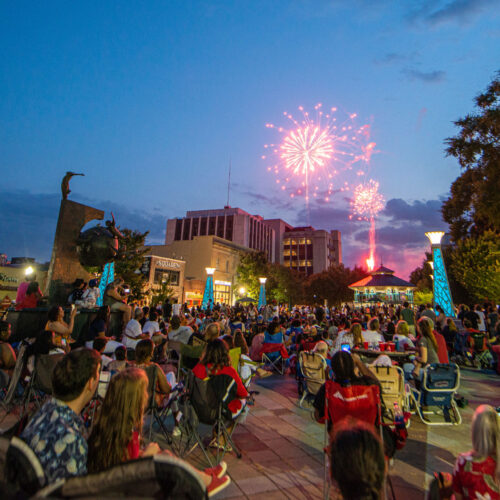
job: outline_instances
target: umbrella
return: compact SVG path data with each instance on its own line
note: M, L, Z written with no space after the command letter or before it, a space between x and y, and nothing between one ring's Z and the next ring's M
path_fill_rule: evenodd
M256 300L250 297L242 297L242 298L237 300L237 302L257 302Z

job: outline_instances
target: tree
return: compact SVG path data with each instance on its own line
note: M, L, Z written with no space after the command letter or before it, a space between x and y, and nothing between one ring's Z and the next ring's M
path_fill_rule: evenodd
M428 252L425 252L425 257L423 261L422 260L422 265L411 272L409 281L417 287L417 291L423 292L427 292L432 291L433 287L432 279L431 277L432 273L432 269L428 262L428 261L432 260L432 254Z
M245 255L241 258L237 269L238 281L239 285L246 288L248 296L256 300L258 299L260 288L259 277L269 277L269 264L264 252L252 252Z
M365 277L367 274L366 270L356 267L352 270L340 264L320 273L315 274L309 277L305 286L305 295L307 302L311 303L327 301L330 306L334 305L338 306L343 302L349 302L354 300L354 294L353 290L349 289L349 285Z
M139 271L144 261L145 255L149 253L151 249L144 246L145 240L150 231L143 233L135 230L125 229L120 229L121 232L125 238L119 240L120 245L117 256L115 260L115 275L121 277L130 288L130 298L137 300L142 298L145 294L144 287L147 281L147 277Z
M459 242L453 251L451 257L450 269L455 279L468 290L476 301L487 299L496 302L500 300L500 240L497 233L491 231L486 231L482 235L475 237L467 238Z
M456 157L464 172L452 183L450 196L443 204L442 209L443 219L449 224L452 239L456 242L465 237L479 235L487 231L500 232L500 109L499 105L500 95L500 71L485 92L476 97L475 101L478 110L455 122L460 129L457 136L446 139L447 155Z
M158 304L163 304L167 298L170 299L174 296L174 291L170 284L170 278L161 283L159 290L153 290L152 293L151 303L151 307L155 308Z

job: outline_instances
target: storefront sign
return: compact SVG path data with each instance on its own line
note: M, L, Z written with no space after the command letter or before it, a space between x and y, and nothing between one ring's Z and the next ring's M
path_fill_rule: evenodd
M156 268L171 269L180 270L181 266L179 262L174 261L170 260L156 260L155 266Z

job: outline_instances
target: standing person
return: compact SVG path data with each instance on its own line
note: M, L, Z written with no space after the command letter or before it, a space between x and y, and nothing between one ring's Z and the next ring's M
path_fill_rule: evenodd
M415 315L414 311L410 307L408 302L404 302L403 307L400 314L400 319L404 320L407 324L409 329L410 336L411 335L415 337L416 336L415 321Z
M165 321L169 322L172 314L172 305L169 298L166 298L166 299L162 307L162 311L163 317Z
M38 306L38 302L42 297L41 291L39 287L39 283L35 281L29 283L23 298L20 302L16 304L16 310L20 310L28 308L35 308Z
M25 276L25 281L19 284L16 295L16 305L22 302L24 299L30 284L31 283L36 281L36 274L31 274L33 275ZM41 291L40 294L41 296Z
M78 311L72 306L69 323L64 322L64 311L62 307L56 305L51 308L48 313L48 320L45 326L45 330L54 332L54 339L57 346L69 351L69 343L71 340L71 334L73 331L75 317Z
M475 307L475 314L477 315L478 319L478 330L481 332L486 332L487 330L486 325L486 321L484 312L483 312L481 307L478 303Z
M90 435L88 445L88 468L90 473L96 473L122 463L142 457L154 456L160 453L171 454L161 450L157 443L150 443L143 449L141 443L144 414L148 399L148 379L143 369L129 368L112 377L98 417ZM208 497L212 497L230 484L230 477L226 474L227 466L225 462L221 462L218 466L200 471L193 468L207 488Z
M500 500L500 431L499 418L494 408L488 405L480 405L475 411L472 423L472 450L458 456L453 473L453 489L456 500L469 499L483 499Z
M83 409L92 398L98 386L101 360L97 352L91 349L81 348L68 353L56 364L52 376L52 384L54 397L44 404L28 424L20 437L36 454L43 468L49 484L59 479L87 474L87 443L84 437L84 426L80 414Z
M421 312L420 317L427 317L432 320L433 324L436 324L436 320L437 318L436 314L432 308L432 305L428 303L423 311Z

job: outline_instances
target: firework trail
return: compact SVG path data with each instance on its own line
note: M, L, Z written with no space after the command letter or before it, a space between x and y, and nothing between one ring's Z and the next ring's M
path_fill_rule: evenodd
M370 222L369 239L369 245L370 251L369 258L365 260L369 270L373 270L375 263L375 252L376 248L375 239L375 218L380 211L384 209L385 203L384 197L378 191L379 183L371 179L367 183L359 184L354 190L354 197L351 202L354 214L357 216L358 220L366 220Z

